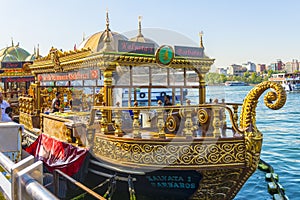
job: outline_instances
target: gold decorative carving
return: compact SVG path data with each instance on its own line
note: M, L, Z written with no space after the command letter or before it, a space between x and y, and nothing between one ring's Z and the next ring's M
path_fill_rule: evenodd
M146 143L142 141L129 141L113 138L108 138L104 135L100 134L95 134L93 151L96 156L113 162L124 163L137 167L168 167L172 168L181 167L186 167L188 168L195 167L199 168L216 166L215 167L238 165L244 165L245 158L244 156L245 150L244 139L238 139L222 141L215 140L207 141L191 141L190 145L185 138L180 142L165 141L163 142L154 141Z
M263 94L266 90L271 88L275 90L275 92L273 91L267 93L264 98L264 102L267 107L271 109L275 110L279 109L283 107L286 101L286 93L283 87L279 84L274 82L266 81L259 84L252 89L248 94L244 100L241 112L240 119L240 128L248 133L252 132L254 135L259 132L256 126L256 114L255 110L258 102L259 97Z
M209 117L209 116L206 110L204 109L199 109L197 113L198 121L202 124L204 124L208 121Z
M54 66L54 70L55 72L59 72L63 71L63 69L60 64L59 55L63 53L61 52L55 48L51 48L50 53L52 62Z
M244 173L242 173L246 170L242 168L234 168L230 169L221 169L202 171L197 171L202 174L203 177L199 184L199 186L197 190L190 199L209 200L229 200L234 198L234 197L242 186L241 180L244 175Z
M240 119L240 129L244 131L245 138L246 152L245 156L246 162L246 166L252 168L253 172L255 170L258 164L259 160L262 143L262 136L261 132L257 129L256 124L256 111L255 111L258 101L259 97L268 89L272 88L275 92L272 91L267 93L264 98L265 105L271 109L279 109L285 105L286 99L286 93L284 89L280 84L274 82L266 81L259 84L252 89L248 94L244 100L241 112Z

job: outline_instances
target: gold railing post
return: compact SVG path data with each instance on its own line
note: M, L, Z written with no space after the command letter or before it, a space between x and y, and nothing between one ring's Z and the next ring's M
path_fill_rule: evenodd
M220 111L220 115L221 121L220 123L221 133L223 137L226 137L226 130L227 126L226 119L226 115L225 108L221 108ZM222 99L222 104L225 105L225 101L226 100Z
M101 120L100 124L101 122L101 132L105 134L108 134L108 125L107 114L107 110L105 109L101 109L102 116ZM103 103L103 107L105 107L105 103Z
M117 110L115 113L115 135L119 137L122 137L123 136L122 127L122 110ZM118 108L120 108L120 104L118 101L116 104Z
M184 124L185 124L184 132L187 139L191 139L193 137L193 133L192 129L193 125L192 118L191 113L192 115L192 110L191 108L187 108L186 111L186 119ZM186 101L188 106L189 106L191 102L192 101L188 100Z
M140 128L140 124L139 119L140 110L136 109L134 109L133 112L134 116L133 117L133 137L136 138L141 138ZM134 107L136 108L138 106L138 102L136 101L135 100Z
M238 105L233 105L233 110L234 112L233 119L236 125L237 123L238 125Z
M165 126L164 117L164 110L162 109L158 109L157 112L157 125L159 138L165 139L166 137L165 131L164 130ZM159 107L160 106L162 106L162 102L160 99L158 102Z
M220 137L220 114L219 116L220 111L219 107L214 107L212 108L213 112L213 136L217 138Z

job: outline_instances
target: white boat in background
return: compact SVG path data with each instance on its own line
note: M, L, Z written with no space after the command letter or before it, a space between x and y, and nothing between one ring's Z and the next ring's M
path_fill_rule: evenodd
M226 81L225 84L225 86L248 86L249 84L244 82L238 81Z
M291 92L300 92L300 73L279 73L277 74L273 74L269 79L269 81L271 81L279 83L284 87L286 91Z

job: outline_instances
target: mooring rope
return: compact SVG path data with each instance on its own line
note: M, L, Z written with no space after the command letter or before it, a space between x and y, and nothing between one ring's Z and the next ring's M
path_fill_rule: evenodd
M111 176L109 183L108 188L106 192L103 196L105 198L109 200L113 197L112 196L114 193L116 189L116 179L114 175L112 178Z
M135 192L133 184L133 180L131 176L129 174L128 179L128 184L129 190L130 200L136 200Z
M76 200L83 199L87 193L88 192L85 192L77 196L72 198L71 200ZM110 179L106 179L106 180L93 188L90 190L94 190L93 191L100 187L102 187L102 186L110 181Z
M268 192L272 195L274 200L289 200L287 196L285 194L285 190L279 182L279 177L275 172L274 174L274 170L272 166L261 159L260 160L258 166L258 170L259 168L262 172L263 171L267 172L265 179L269 182L268 185Z

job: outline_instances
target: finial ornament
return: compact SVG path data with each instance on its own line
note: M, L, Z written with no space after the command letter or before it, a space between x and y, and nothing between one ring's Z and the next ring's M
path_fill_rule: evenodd
M106 30L109 31L109 20L108 9L106 9Z
M11 37L12 45L13 48L14 46L13 37Z
M109 26L109 22L108 9L106 9L106 28L105 32L106 34L104 40L104 45L102 49L103 53L105 51L112 51L112 48L110 42L111 42L109 33L110 31Z
M38 58L40 56L39 53L39 43L37 46L36 58Z
M82 42L83 41L85 41L85 33L83 32Z
M141 26L142 16L139 16L138 19L138 37L143 37L141 30Z
M199 31L200 41L200 48L204 48L203 43L203 31L201 31L200 33Z

